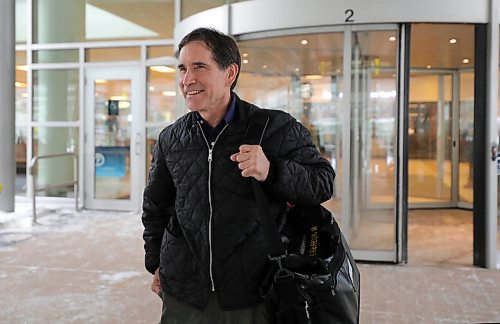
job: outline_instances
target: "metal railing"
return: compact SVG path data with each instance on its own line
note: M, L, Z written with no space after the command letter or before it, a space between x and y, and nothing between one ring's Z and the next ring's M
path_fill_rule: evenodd
M41 155L33 157L30 162L28 167L28 171L31 176L31 184L33 199L32 203L33 215L33 223L36 223L36 192L54 188L58 188L74 186L75 206L75 210L79 212L78 201L78 185L79 181L78 158L76 153L62 153L60 154ZM38 163L39 159L53 158L62 157L65 156L73 156L74 167L73 168L74 173L73 176L73 181L71 181L53 184L48 184L42 187L37 187L36 179Z

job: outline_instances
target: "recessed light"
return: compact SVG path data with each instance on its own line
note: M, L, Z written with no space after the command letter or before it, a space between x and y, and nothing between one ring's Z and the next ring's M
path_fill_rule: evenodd
M307 45L308 43L309 42L305 39L304 38L301 42L302 45Z
M396 38L395 36L391 36L390 38L389 36L389 41L393 42L397 39Z
M244 63L242 64L247 64L249 61L246 59L245 58L242 62Z
M457 39L453 38L449 40L450 45L451 44L453 44L457 43Z
M263 65L262 66L263 69L267 69L268 67L269 66L265 64Z
M299 72L300 70L300 68L296 67L295 70L295 72Z
M244 57L248 57L248 53L243 53L242 56Z
M432 67L429 63L426 67L427 69L431 69Z
M464 58L462 62L465 64L467 64L471 61L467 58Z

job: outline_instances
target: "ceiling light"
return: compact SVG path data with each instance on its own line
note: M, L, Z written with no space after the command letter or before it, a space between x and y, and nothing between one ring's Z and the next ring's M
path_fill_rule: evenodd
M161 73L175 73L176 70L174 68L166 66L152 66L151 65L150 70Z
M457 43L457 39L453 38L449 40L450 45L451 44L453 44Z
M247 64L249 61L246 59L245 58L242 62L244 63L242 64Z
M465 64L467 64L471 61L467 58L464 58L462 62Z
M95 84L103 84L107 83L107 80L103 79L96 79L94 80Z
M242 56L244 57L248 57L248 53L243 53Z
M15 87L25 87L23 88L27 87L27 84L22 82L15 82Z
M305 39L304 38L301 42L302 45L307 45L308 43L309 42Z
M149 91L154 91L155 89L155 87L154 86L150 86L149 89Z
M391 36L390 38L389 36L389 41L393 42L396 41L396 37L395 36Z
M295 72L299 72L300 70L299 66L298 68L297 66L295 69Z
M19 70L26 71L28 70L27 65L20 65L15 67L17 68L15 69Z
M163 91L162 94L163 96L174 97L176 96L176 91L168 90L167 91Z
M426 67L427 69L431 69L432 67L429 63Z
M263 69L267 69L269 67L265 64L263 65L262 66Z
M322 77L322 75L306 75L305 78L309 80L314 80L321 79Z

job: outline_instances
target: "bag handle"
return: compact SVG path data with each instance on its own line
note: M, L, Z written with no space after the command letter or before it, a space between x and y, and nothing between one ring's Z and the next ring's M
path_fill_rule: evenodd
M268 255L271 260L277 260L281 268L281 259L286 256L287 252L281 240L277 226L270 212L269 204L264 191L259 181L254 178L250 178L252 187L256 200L257 208L260 212L264 235L268 249ZM246 132L244 140L247 144L261 145L269 121L269 117L263 110L259 109L253 113Z

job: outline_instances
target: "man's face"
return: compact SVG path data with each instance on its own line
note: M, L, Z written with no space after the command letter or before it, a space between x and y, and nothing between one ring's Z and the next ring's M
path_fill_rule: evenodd
M188 106L191 111L199 111L204 117L226 109L230 96L230 86L234 80L236 65L234 64L224 70L220 68L213 58L210 50L202 41L191 41L180 50L178 67L180 74L179 86Z

